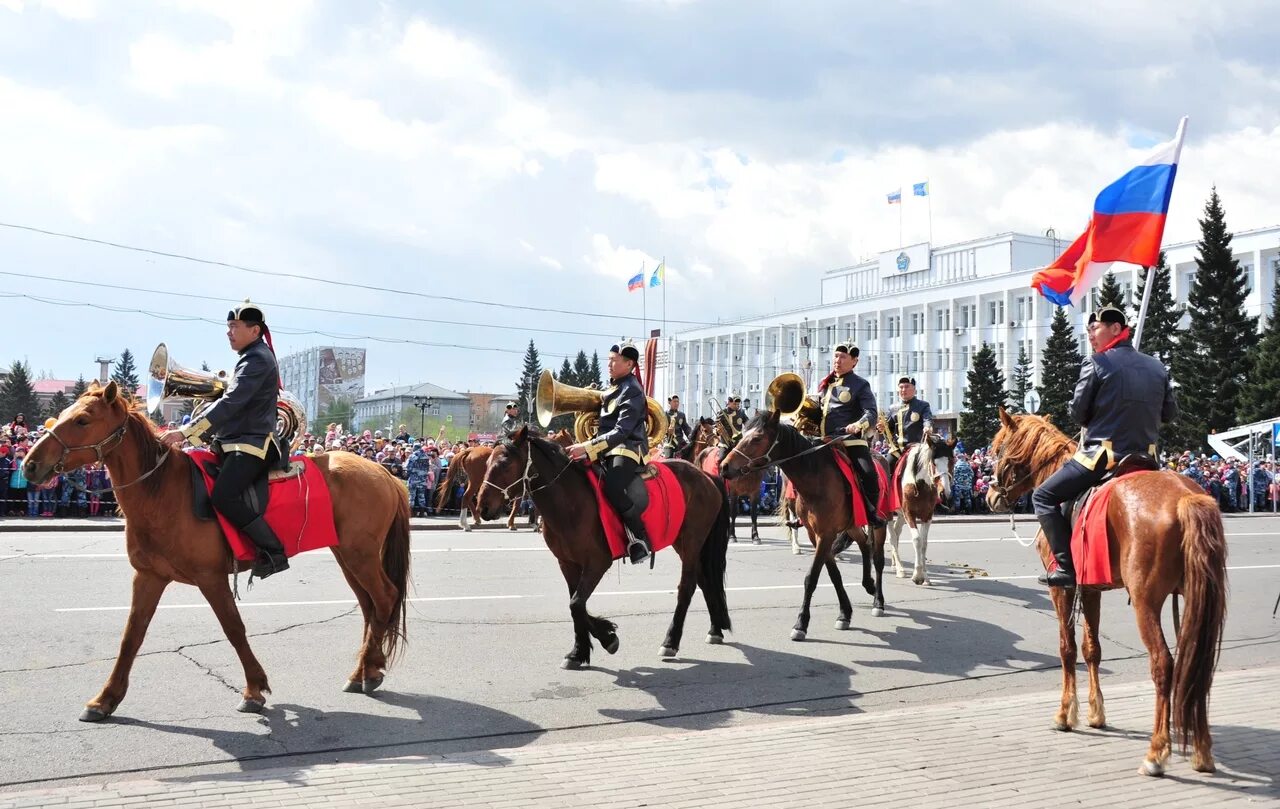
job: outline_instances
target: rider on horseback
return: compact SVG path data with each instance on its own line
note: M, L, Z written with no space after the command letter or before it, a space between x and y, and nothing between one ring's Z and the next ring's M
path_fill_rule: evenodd
M725 409L719 416L721 432L721 446L726 449L732 449L741 438L747 419L740 406L742 401L740 396L730 396L726 401Z
M652 550L642 519L644 496L644 482L637 476L648 454L647 413L647 399L636 373L639 361L639 352L633 344L612 345L608 357L608 367L611 385L603 394L597 435L590 441L571 445L567 450L571 458L578 460L586 458L594 462L603 458L604 474L604 493L623 521L629 540L627 552L632 564L638 564L651 556Z
M1177 406L1167 370L1160 361L1134 349L1124 311L1109 305L1090 315L1088 325L1091 344L1099 350L1083 362L1070 409L1072 417L1083 426L1083 437L1077 454L1035 490L1031 501L1058 567L1039 580L1053 587L1074 587L1076 581L1071 552L1071 524L1059 508L1096 484L1128 453L1155 455L1159 425L1177 417Z
M904 376L898 380L898 390L901 401L891 409L888 420L890 452L889 456L891 469L896 469L900 459L912 445L920 443L924 440L926 435L932 434L933 424L933 416L930 404L916 396L916 379Z
M211 448L219 456L219 471L211 493L212 505L258 547L259 554L253 569L253 577L264 578L289 568L283 545L261 514L266 505L248 495L256 482L281 455L274 434L276 427L280 374L262 309L246 300L243 305L227 313L227 336L231 346L239 355L233 376L223 395L196 420L180 429L169 430L160 437L165 444L174 445L187 441L198 447L211 437Z
M855 471L871 527L883 527L885 523L877 508L879 497L879 481L869 446L862 432L877 420L877 405L869 383L854 372L860 352L856 345L841 344L834 347L832 364L833 370L821 382L818 389L822 410L821 432L825 439L845 449ZM837 538L834 553L838 554L848 547L851 540L847 532L842 532Z
M668 424L668 431L665 440L668 458L678 456L690 439L692 431L685 415L680 409L680 399L678 395L671 395L668 400L668 408L666 412Z

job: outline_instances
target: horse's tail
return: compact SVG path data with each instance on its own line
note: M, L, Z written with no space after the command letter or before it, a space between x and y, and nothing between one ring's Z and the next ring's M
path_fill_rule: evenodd
M437 510L442 509L447 502L458 474L462 468L464 459L471 448L467 447L456 453L449 463L444 481L438 488L437 501Z
M1226 614L1226 542L1223 524L1217 505L1211 497L1201 494L1187 494L1179 500L1176 508L1178 520L1183 530L1184 571L1182 589L1186 602L1186 612L1178 637L1178 652L1174 668L1172 695L1172 724L1183 748L1192 737L1198 746L1209 743L1208 698L1220 649L1222 629Z
M732 627L728 609L725 585L730 526L730 502L726 485L721 477L711 477L720 495L720 509L700 552L700 566L699 583L705 597L713 626L723 631L730 631Z
M384 652L389 662L395 658L401 644L407 641L407 612L405 608L408 592L411 554L410 545L410 511L406 492L396 483L396 509L384 540L381 557L383 571L396 589L396 595L388 622L388 628L384 638Z

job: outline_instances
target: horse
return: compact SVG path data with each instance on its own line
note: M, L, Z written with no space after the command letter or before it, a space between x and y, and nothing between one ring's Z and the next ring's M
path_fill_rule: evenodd
M738 501L740 497L748 497L752 527L751 536L753 544L761 544L758 528L758 516L763 470L755 470L732 479L725 479L730 497L731 508L730 539L736 543L736 519L738 515ZM725 445L722 429L717 421L710 426L709 445L696 456L696 464L705 472L714 476L718 475L722 463L729 452Z
M451 459L444 481L437 496L437 510L442 509L447 502L458 475L465 474L466 486L460 504L459 525L465 532L470 532L473 525L478 526L481 520L477 502L479 492L492 447L486 446L465 447ZM513 497L507 524L509 531L516 531L515 521L518 514L521 497ZM565 447L574 442L569 431L561 429L548 437ZM531 513L530 520L533 525L538 525L535 515ZM472 515L473 523L467 521L468 511Z
M800 529L803 524L799 517L797 502L798 497L791 482L783 474L782 479L781 494L779 498L779 508L791 547L793 555L800 555L802 551L799 541Z
M1140 635L1149 654L1151 675L1156 691L1155 718L1149 749L1138 772L1155 777L1164 773L1170 754L1172 732L1185 750L1189 741L1193 744L1192 768L1207 773L1215 770L1208 716L1208 700L1221 643L1226 607L1226 544L1224 528L1216 502L1188 478L1166 471L1123 476L1114 483L1106 514L1113 583L1108 587L1049 588L1059 622L1063 688L1054 728L1070 732L1079 720L1075 669L1077 651L1072 600L1078 597L1085 621L1084 654L1089 676L1089 727L1102 728L1106 723L1098 670L1101 658L1099 636L1101 591L1125 587L1131 599ZM995 476L986 498L991 511L1008 511L1017 499L1046 480L1074 455L1078 446L1042 416L1012 415L1000 408L1001 427L994 439ZM1166 598L1179 593L1186 599L1186 611L1177 634L1177 658L1172 658L1159 620ZM1051 555L1042 533L1038 536L1038 552L1047 569Z
M544 519L543 538L558 562L569 591L569 609L574 628L574 643L561 665L563 669L578 670L590 665L593 636L610 655L620 648L615 623L589 613L587 602L613 561L586 466L571 460L562 447L524 427L496 445L490 456L478 505L486 519L496 515L510 492L526 486ZM728 541L728 498L723 485L688 462L676 459L663 462L677 477L686 501L685 517L673 546L682 564L675 611L661 648L661 657L672 658L678 654L687 610L696 587L701 588L712 621L706 643L723 644L723 633L732 629L724 584Z
M952 460L954 443L932 437L912 446L904 457L901 484L901 506L890 518L888 528L889 552L897 577L906 578L906 572L898 551L899 538L905 525L910 528L915 552L915 569L911 579L915 585L931 585L927 572L927 542L932 519L938 503L950 501L951 479L950 464Z
M198 586L242 663L246 683L237 711L261 713L271 690L264 670L250 648L227 576L239 567L217 521L200 521L193 513L192 462L180 449L163 445L143 410L112 381L103 387L95 383L58 417L56 424L31 449L24 466L29 479L40 484L65 471L103 459L125 518L126 549L134 572L130 610L116 662L103 690L87 704L79 720L98 723L115 712L127 692L130 670L164 590L172 582ZM347 452L334 451L314 458L328 485L339 544L331 549L365 616L357 667L345 682L344 691L370 694L381 685L386 668L406 639L407 621L405 606L410 566L409 506L405 487L379 464Z
M824 567L838 598L840 610L835 626L839 630L849 629L853 609L833 552L837 535L844 530L859 543L864 562L863 586L873 597L873 616L881 616L885 607L882 580L885 529L871 531L855 526L851 491L832 453L841 450L828 443L813 443L794 427L781 421L778 411L760 411L746 426L741 440L725 460L721 470L730 479L774 465L779 467L792 483L797 494L797 511L815 547L811 568L805 579L802 607L791 635L793 641L803 641L808 634L811 600ZM876 582L869 577L868 562L874 562Z

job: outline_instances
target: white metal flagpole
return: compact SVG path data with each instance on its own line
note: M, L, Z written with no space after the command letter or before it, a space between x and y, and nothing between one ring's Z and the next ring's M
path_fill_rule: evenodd
M641 277L642 293L642 326L643 330L642 339L647 339L648 334L647 319L647 291L648 281L644 267L644 262L642 261L640 277Z
M932 243L932 220L931 205L932 191L930 179L926 177L925 186L925 194L927 202L928 218L928 234L930 246Z
M1136 320L1137 321L1133 336L1133 346L1135 350L1139 350L1152 289L1155 279L1156 269L1147 265L1144 269L1144 290Z

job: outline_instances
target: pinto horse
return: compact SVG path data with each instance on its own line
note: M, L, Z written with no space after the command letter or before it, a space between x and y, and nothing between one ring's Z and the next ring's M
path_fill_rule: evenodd
M853 494L832 453L842 450L829 444L813 443L791 425L781 422L778 411L760 411L746 426L742 438L722 466L723 474L730 479L777 464L791 482L797 494L796 509L815 547L811 568L805 579L802 607L791 635L791 640L802 641L807 637L812 597L823 569L828 573L841 608L835 629L848 630L852 616L852 606L833 552L837 534L847 532L858 542L864 558L863 586L873 597L873 615L883 615L884 603L882 580L885 532L883 528L872 531L854 525ZM868 562L875 563L876 581L869 579Z
M1151 674L1156 691L1154 728L1140 774L1163 775L1170 755L1171 733L1179 738L1182 748L1193 743L1192 768L1205 773L1215 771L1208 717L1208 702L1225 620L1227 579L1225 531L1216 502L1186 477L1168 472L1151 472L1122 477L1115 482L1105 512L1113 583L1108 587L1049 588L1059 620L1063 689L1054 727L1067 732L1077 723L1078 705L1075 670L1077 649L1072 607L1077 588L1085 621L1084 654L1089 676L1089 726L1100 729L1106 722L1098 671L1101 658L1099 639L1101 590L1127 588L1141 637L1149 653ZM991 511L1006 511L1024 494L1042 483L1075 454L1077 445L1042 416L1009 414L1000 408L1001 427L991 446L995 457L995 479L986 495ZM1176 593L1186 598L1186 612L1178 632L1176 661L1167 646L1160 618L1165 600ZM1036 546L1047 569L1051 555L1042 533Z
M116 663L102 691L87 704L80 721L99 722L116 711L127 690L130 671L164 590L171 581L199 587L243 665L246 683L238 710L249 713L262 712L270 689L263 667L252 653L227 577L238 568L218 521L199 521L193 513L192 461L179 449L162 444L147 416L112 382L101 388L95 381L78 400L62 412L53 428L32 448L24 464L27 478L41 484L60 472L104 460L125 518L126 549L134 572L130 610ZM405 604L410 564L409 507L405 488L380 465L347 452L329 452L314 458L327 480L339 542L331 550L365 615L358 665L346 681L345 691L371 693L382 683L385 668L407 636Z
M898 579L907 576L897 548L904 525L910 528L915 552L915 568L912 578L914 584L928 586L927 561L928 534L937 505L950 499L952 450L954 444L935 437L910 446L903 461L900 493L902 506L891 516L888 526L889 553Z
M569 606L574 628L574 643L561 668L576 670L589 666L593 636L610 655L620 648L615 623L589 613L586 603L613 562L586 466L571 460L559 444L541 437L524 426L507 439L498 443L490 456L479 501L481 512L487 519L495 517L509 493L527 486L543 518L543 538L558 562L569 591ZM701 588L712 620L707 643L722 644L724 631L731 629L724 583L728 540L727 495L722 485L682 459L664 462L678 479L686 501L685 517L673 546L682 563L675 613L660 650L664 659L678 655L686 615L695 587Z

